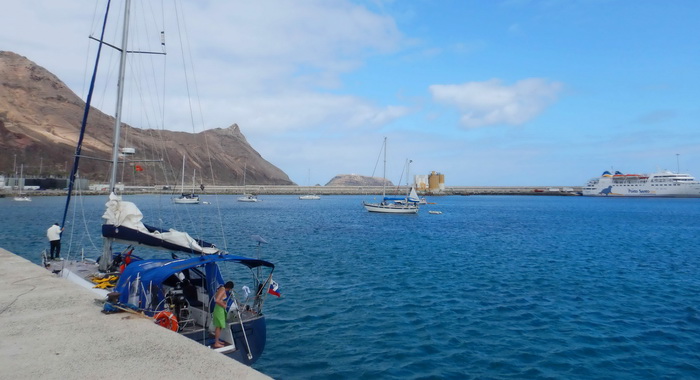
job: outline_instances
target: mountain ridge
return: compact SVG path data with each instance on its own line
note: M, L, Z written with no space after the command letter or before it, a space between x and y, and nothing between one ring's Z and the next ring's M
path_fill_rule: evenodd
M325 186L381 186L392 187L394 186L392 182L383 178L379 177L374 177L366 176L355 174L340 174L331 179Z
M0 148L4 152L0 157L0 172L11 173L23 163L26 175L64 177L68 175L75 151L85 103L56 76L27 58L9 51L0 51ZM120 180L141 184L161 183L178 184L181 179L182 156L186 156L185 183L191 183L193 170L197 171L201 183L221 185L241 185L244 177L247 185L295 185L283 171L264 159L247 141L236 123L226 128L214 128L197 133L137 128L124 124L122 134L129 137L129 147L136 148L138 158L122 171ZM105 159L111 158L114 119L92 106L83 143L81 156ZM110 164L100 160L81 159L80 171L81 177L96 181L105 180ZM144 171L136 171L137 164Z

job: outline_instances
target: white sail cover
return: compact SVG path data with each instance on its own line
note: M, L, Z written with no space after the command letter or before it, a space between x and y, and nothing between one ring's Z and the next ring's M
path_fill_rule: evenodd
M168 243L174 244L192 251L199 252L206 254L212 254L219 253L219 249L215 247L203 247L196 242L188 233L170 229L166 232L155 231L151 232L142 222L143 215L139 209L133 202L123 201L120 197L112 192L106 205L106 210L102 217L105 224L128 228L153 237Z
M420 200L414 187L412 187L409 195L408 200L410 202L419 202Z

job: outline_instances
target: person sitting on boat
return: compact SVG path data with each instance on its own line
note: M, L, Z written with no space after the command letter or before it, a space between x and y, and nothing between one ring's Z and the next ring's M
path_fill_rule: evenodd
M222 329L226 327L226 314L227 302L226 300L233 288L235 284L231 281L229 281L224 285L219 287L216 292L214 297L215 305L213 312L213 323L215 327L215 339L213 347L216 348L220 348L225 346L225 344L219 340Z

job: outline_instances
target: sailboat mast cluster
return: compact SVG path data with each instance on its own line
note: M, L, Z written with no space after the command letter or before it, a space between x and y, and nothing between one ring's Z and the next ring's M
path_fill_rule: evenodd
M280 297L279 286L272 278L275 265L263 259L233 255L215 244L193 237L189 233L171 228L154 227L145 223L145 217L136 204L116 194L117 172L120 161L120 135L128 48L131 0L125 0L122 26L118 81L109 188L109 198L102 216L102 252L97 260L83 257L82 252L79 259L68 256L66 260L54 261L43 252L44 266L53 273L93 291L106 299L103 312L114 313L128 310L153 318L154 322L227 356L248 365L252 364L262 355L266 340L266 319L263 313L264 299L270 294ZM81 144L83 139L102 45L113 46L103 41L109 10L108 1L92 79L76 150L64 215L64 223L70 203L73 181L78 171ZM222 302L227 302L223 318L215 317L210 308L216 295L221 293L225 288L230 292ZM183 198L199 201L194 191L196 170L193 173L193 194L186 194L184 190L185 158L183 154L182 185ZM235 283L240 287L236 293L223 278L236 273ZM145 258L134 252L142 249L154 258ZM166 257L146 250L151 249L170 252ZM77 248L80 252L91 251L92 245ZM216 325L216 334L210 333L212 325ZM175 252L188 256L179 259ZM117 250L113 249L119 244L125 245Z
M382 148L384 154L383 163L383 178L382 201L378 203L373 203L363 202L363 206L367 211L377 213L408 214L416 214L419 209L418 204L420 200L417 195L415 188L411 187L409 193L403 196L396 196L390 197L386 195L386 173L387 139L385 136Z

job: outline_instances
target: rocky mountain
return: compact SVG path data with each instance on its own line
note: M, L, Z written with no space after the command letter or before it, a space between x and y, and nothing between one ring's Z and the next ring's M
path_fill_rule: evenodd
M70 172L85 104L81 99L53 74L26 58L8 51L0 51L0 173L12 174L15 166L23 163L26 176L50 176L65 177ZM237 124L225 128L217 128L194 134L182 132L133 128L127 125L120 132L137 153L129 159L135 162L126 165L121 178L126 182L144 185L155 184L179 184L183 153L187 156L187 170L185 183L191 183L192 169L196 169L199 183L223 185L242 185L245 167L246 185L294 185L284 172L266 160L250 146ZM92 107L81 155L108 160L111 156L111 142L114 125L114 118ZM100 160L81 159L80 176L95 181L105 181L110 165ZM162 160L162 162L151 162L147 160Z
M342 174L336 176L324 186L383 186L385 179L380 177L375 177L365 176L354 174ZM392 187L394 186L392 182L386 179L386 187Z

